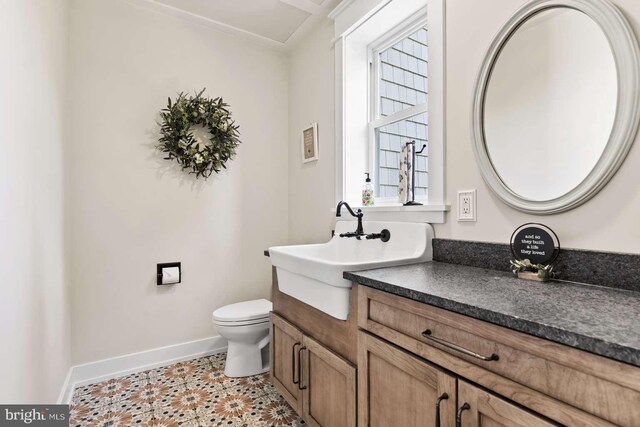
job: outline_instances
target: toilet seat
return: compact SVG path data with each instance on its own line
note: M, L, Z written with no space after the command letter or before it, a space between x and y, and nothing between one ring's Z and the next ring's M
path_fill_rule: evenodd
M230 326L243 326L264 323L269 321L270 313L272 309L272 303L265 299L259 299L227 305L214 311L212 316L213 322L219 325Z
M258 319L247 321L228 321L228 322L217 320L214 319L213 323L219 326L247 326L260 324L265 323L269 323L270 319L268 315L267 317L266 317L262 319Z

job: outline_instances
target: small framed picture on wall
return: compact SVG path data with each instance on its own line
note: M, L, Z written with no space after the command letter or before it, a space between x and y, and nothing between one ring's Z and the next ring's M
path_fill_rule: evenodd
M308 127L302 130L302 136L302 162L305 163L318 160L318 142L317 123L313 123Z

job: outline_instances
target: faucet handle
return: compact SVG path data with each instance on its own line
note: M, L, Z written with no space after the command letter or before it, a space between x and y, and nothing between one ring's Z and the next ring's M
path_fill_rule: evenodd
M368 240L379 239L383 242L385 242L389 241L391 237L391 233L388 229L384 229L379 233L375 233L367 234L365 238Z

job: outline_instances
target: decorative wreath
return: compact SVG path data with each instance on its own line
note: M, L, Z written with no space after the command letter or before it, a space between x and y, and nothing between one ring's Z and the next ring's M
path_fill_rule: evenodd
M183 170L188 169L198 177L202 176L206 179L214 172L219 173L222 168L226 168L225 163L234 157L237 147L240 143L238 127L232 119L226 103L219 97L212 99L202 96L204 89L195 96L187 95L180 93L174 103L169 97L167 107L161 111L161 136L158 141L157 148L166 154L165 160L175 160L181 165ZM192 127L199 125L205 127L210 133L209 143L199 142L194 136Z

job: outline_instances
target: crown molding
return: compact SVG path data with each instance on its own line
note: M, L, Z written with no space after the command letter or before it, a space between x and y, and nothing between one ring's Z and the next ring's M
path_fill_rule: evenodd
M305 36L321 25L328 24L333 24L333 20L328 20L327 16L337 2L336 0L324 0L316 12L306 19L304 23L289 37L285 43L285 46L287 50L295 49L299 42L305 38Z
M196 24L204 25L215 30L245 38L263 46L283 51L286 50L286 44L254 33L196 14L153 0L123 0L131 4L143 7L156 12L174 16ZM292 36L298 32L299 28L292 34ZM290 0L293 2L297 0Z
M342 0L328 15L328 17L333 20L348 8L355 0Z
M288 5L303 11L312 15L319 11L322 5L321 4L317 4L310 0L280 0L280 2Z
M218 31L244 38L255 43L278 51L287 52L294 48L300 40L304 38L306 34L326 18L329 11L335 2L334 0L325 0L319 5L310 0L279 0L282 2L311 14L288 38L285 42L280 42L249 31L245 30L190 12L160 2L156 0L121 0L134 5L145 8L154 12L176 17L192 23L205 26ZM351 2L354 0L345 0L341 3Z

